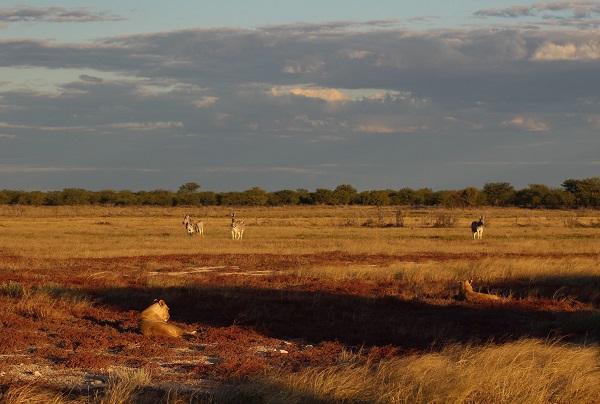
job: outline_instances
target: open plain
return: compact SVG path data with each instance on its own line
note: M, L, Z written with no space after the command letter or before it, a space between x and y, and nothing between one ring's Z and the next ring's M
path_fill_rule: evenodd
M600 401L600 214L596 211L573 211L488 208L446 210L385 207L305 207L235 208L236 216L246 220L243 240L231 240L231 207L162 208L140 207L36 207L2 206L0 212L0 402L254 402L258 403L353 402L409 403L420 402L515 402L592 403ZM164 299L170 307L171 322L198 334L186 338L144 337L138 331L137 315L156 299ZM500 297L486 302L465 300L460 285L468 278L476 291ZM204 221L205 236L187 234L181 222L185 214ZM482 240L473 240L469 224L483 214L487 218Z

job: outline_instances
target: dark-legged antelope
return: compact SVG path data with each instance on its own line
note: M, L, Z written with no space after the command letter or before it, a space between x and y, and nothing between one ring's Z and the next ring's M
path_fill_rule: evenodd
M471 228L474 241L476 239L482 239L483 232L484 228L484 216L481 216L479 220L480 221L473 221L471 224Z
M195 233L197 233L202 236L204 235L204 225L202 221L197 222L191 218L189 214L184 217L183 223L188 233L188 235L192 235Z
M231 229L232 239L234 240L238 239L240 240L242 239L245 228L244 221L243 219L236 219L235 217L235 213L232 213L231 216L232 220L231 225Z

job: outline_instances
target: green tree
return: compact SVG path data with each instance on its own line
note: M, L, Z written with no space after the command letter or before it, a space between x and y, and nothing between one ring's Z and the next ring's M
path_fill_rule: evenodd
M326 189L318 188L315 192L311 194L313 202L317 204L327 204L331 205L335 204L335 200L333 196L333 191Z
M269 198L267 192L263 189L259 187L254 187L250 189L243 192L243 204L245 205L258 206L262 206L267 204Z
M483 193L485 196L487 203L494 206L506 206L512 203L512 200L515 194L515 189L510 183L506 182L497 182L493 183L486 183L483 188Z
M390 199L388 191L382 190L373 190L371 191L365 191L360 193L357 198L360 204L364 205L379 206L390 205Z
M564 189L572 194L575 198L577 206L584 207L600 207L600 177L591 177L580 180L570 179L564 181L562 185Z
M281 190L269 194L269 204L274 206L281 205L297 205L300 200L300 196L296 191L290 190Z
M546 186L542 184L530 184L528 187L523 189L516 192L514 197L514 201L516 205L522 207L537 208L544 207L542 202L546 196L550 193L550 189Z
M460 192L452 190L446 190L444 191L440 191L436 194L439 196L440 202L444 207L449 208L453 208L464 207L465 203Z
M415 191L410 188L403 188L398 191L392 196L394 204L401 205L415 205Z
M412 205L417 206L429 206L436 205L439 201L434 192L429 188L421 188L414 191Z
M356 198L357 194L357 190L349 184L343 184L336 187L333 192L333 199L336 204L343 205L347 205L351 203Z
M474 187L469 187L460 191L460 195L463 202L465 206L469 206L473 207L480 206L485 202L485 197L483 193L478 189Z
M179 193L192 193L196 192L200 189L200 185L194 182L187 182L179 187L178 192Z
M83 189L77 188L65 188L62 192L62 204L67 205L76 205L87 204L89 200L88 197L89 192Z

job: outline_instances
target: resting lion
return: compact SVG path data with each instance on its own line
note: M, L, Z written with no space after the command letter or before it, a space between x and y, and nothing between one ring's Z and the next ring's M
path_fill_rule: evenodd
M495 301L500 300L500 297L496 295L476 292L473 289L471 283L473 281L466 280L461 283L462 285L462 291L464 296L467 301Z
M183 335L195 335L197 331L187 332L175 325L167 323L170 317L169 312L169 308L164 300L155 299L153 304L140 313L139 325L141 332L144 336L161 336L180 337Z

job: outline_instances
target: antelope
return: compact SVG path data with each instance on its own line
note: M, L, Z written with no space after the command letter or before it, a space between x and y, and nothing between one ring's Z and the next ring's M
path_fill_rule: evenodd
M483 232L484 228L484 216L481 216L479 220L480 221L473 221L471 224L471 228L474 241L476 239L482 239Z
M183 223L187 231L190 236L194 234L195 233L197 233L202 236L204 235L204 225L202 221L198 222L192 219L190 215L189 214L184 217Z
M231 229L232 239L234 240L238 239L240 240L242 239L245 228L244 221L243 219L236 219L235 217L235 213L232 213L231 216L232 220L231 225Z

